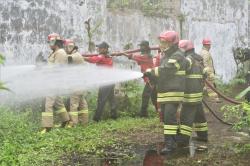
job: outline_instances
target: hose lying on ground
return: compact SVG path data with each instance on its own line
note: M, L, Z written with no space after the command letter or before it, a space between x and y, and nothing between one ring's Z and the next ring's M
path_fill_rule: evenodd
M211 84L211 83L206 80L205 82L208 87L210 88L222 98L231 103L236 104L241 104L241 102L235 100L226 96L220 92L212 85Z
M210 106L209 108L209 106L205 100L202 101L204 105L208 108L209 112L217 119L224 124L232 126L230 125L234 125L233 124L225 121L216 115L216 114L211 108Z

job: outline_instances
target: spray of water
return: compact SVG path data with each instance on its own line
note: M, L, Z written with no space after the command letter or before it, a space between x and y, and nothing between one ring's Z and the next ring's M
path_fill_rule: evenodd
M0 92L0 101L5 103L11 100L20 101L21 102L43 97L48 96L63 95L70 94L74 92L83 91L88 89L126 81L142 77L142 73L134 71L128 70L103 68L94 66L46 66L37 68L36 66L30 65L24 66L17 66L3 67L1 73L2 77L2 81L5 82L7 87L13 91L11 92Z

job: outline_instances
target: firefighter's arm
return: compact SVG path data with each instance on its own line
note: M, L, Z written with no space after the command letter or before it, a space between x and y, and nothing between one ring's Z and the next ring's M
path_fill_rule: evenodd
M177 70L178 72L180 68L180 63L179 65L178 60L173 58L174 59L168 59L168 61L164 64L166 65L164 65L150 69L147 69L145 73L147 75L152 75L157 77L163 73L168 75L172 75L176 74Z
M90 63L98 63L99 62L104 58L100 55L97 56L87 57L84 58L84 60Z

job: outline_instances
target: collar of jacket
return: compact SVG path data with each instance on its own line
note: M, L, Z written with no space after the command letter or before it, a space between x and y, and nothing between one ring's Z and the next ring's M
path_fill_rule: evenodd
M179 45L173 45L173 46L168 49L169 50L164 51L164 52L165 57L167 55L168 56L175 52L179 49L178 46Z
M209 52L209 50L207 48L203 46L202 49Z

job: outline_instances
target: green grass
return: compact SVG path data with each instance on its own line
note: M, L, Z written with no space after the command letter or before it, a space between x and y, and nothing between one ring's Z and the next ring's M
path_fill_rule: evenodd
M127 135L130 133L140 129L149 127L158 123L158 119L143 119L123 118L116 121L109 120L98 123L91 123L86 127L79 126L71 129L54 129L50 132L43 135L39 134L39 113L34 113L30 111L24 112L14 112L10 110L1 108L0 111L0 165L60 165L63 156L72 154L73 151L79 154L90 154L99 156L103 156L103 149L106 147L111 147L117 144L127 142L121 137L117 137L116 133L121 133Z

